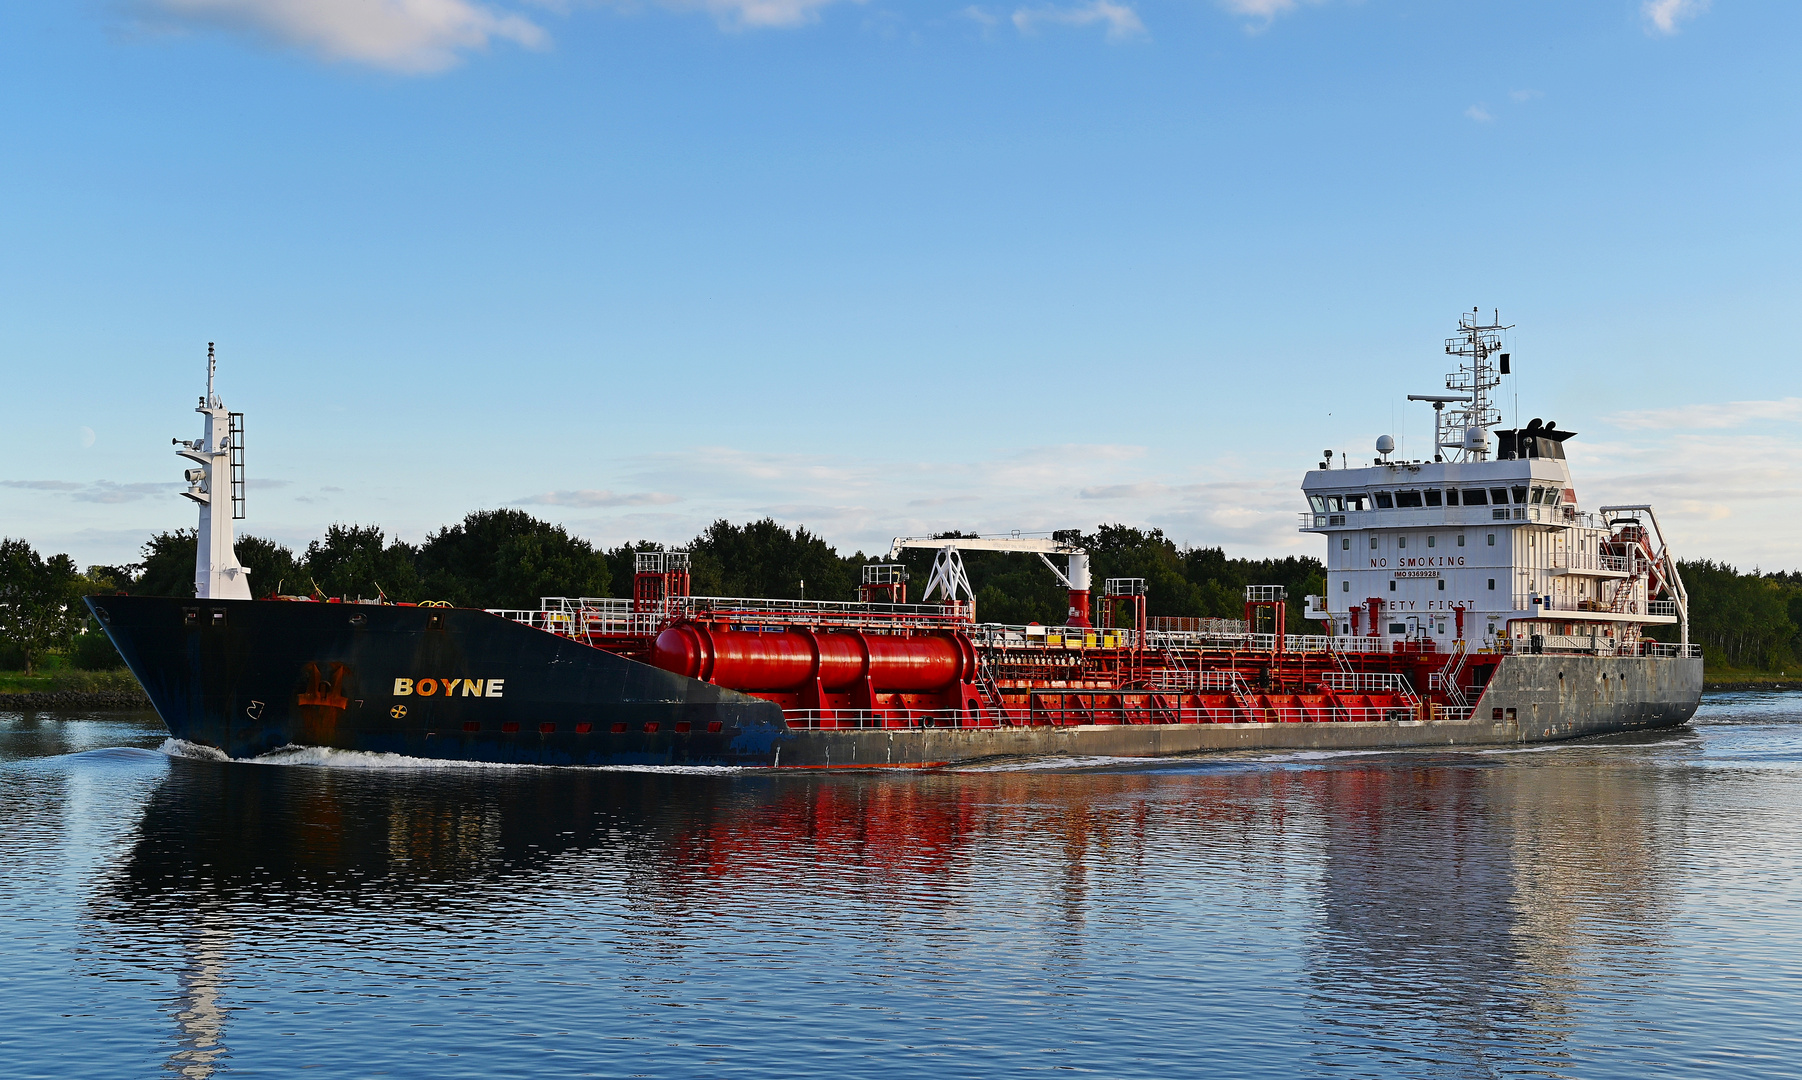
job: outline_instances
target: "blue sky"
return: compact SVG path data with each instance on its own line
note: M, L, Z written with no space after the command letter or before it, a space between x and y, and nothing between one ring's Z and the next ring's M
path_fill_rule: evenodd
M980 4L835 0L88 0L0 8L0 340L7 377L0 530L91 563L128 560L150 531L193 524L169 438L195 436L206 341L219 342L221 396L248 415L250 507L243 530L302 544L333 521L375 522L410 540L477 507L521 505L599 542L686 539L715 517L806 523L848 551L928 529L1037 530L1123 520L1238 554L1318 553L1318 540L1294 533L1300 475L1327 445L1360 456L1386 431L1425 454L1431 414L1403 396L1438 389L1457 311L1499 307L1512 332L1520 410L1582 433L1570 446L1583 503L1652 500L1685 555L1802 567L1802 391L1797 352L1802 5L1693 0L1446 4L1414 0L1156 0Z

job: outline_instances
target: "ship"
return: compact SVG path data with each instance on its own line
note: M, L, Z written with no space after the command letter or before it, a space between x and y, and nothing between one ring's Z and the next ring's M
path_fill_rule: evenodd
M1470 311L1444 346L1458 360L1441 393L1409 396L1434 413L1433 456L1409 459L1384 435L1367 465L1325 450L1303 479L1299 531L1325 540L1325 594L1301 597L1307 633L1291 633L1286 587L1248 585L1238 619L1149 616L1146 580L1110 577L1095 591L1080 533L896 538L885 559L863 565L856 601L695 596L685 550L638 552L631 597L544 597L536 610L466 609L440 603L267 595L258 600L232 550L234 521L244 516L243 421L216 396L211 345L202 438L177 441L199 522L194 597L90 596L86 601L174 737L243 760L297 745L442 760L558 766L813 769L941 767L1029 758L1132 759L1251 750L1405 750L1517 745L1683 726L1700 704L1703 660L1689 639L1687 592L1653 508L1645 503L1584 506L1564 454L1573 433L1543 419L1504 428L1495 393L1511 370L1503 323ZM1006 552L1041 560L1069 594L1062 625L981 622L963 553ZM905 551L932 552L927 586L910 602Z

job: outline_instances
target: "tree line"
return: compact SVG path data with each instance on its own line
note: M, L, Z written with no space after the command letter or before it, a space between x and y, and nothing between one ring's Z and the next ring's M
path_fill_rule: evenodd
M300 551L266 538L240 536L235 551L248 570L254 594L440 601L466 607L537 608L541 596L631 596L637 553L666 547L646 540L604 549L519 509L477 511L413 544L387 535L380 525L335 524ZM67 649L78 666L115 666L118 657L100 634L81 633L87 621L80 595L123 591L141 595L192 596L196 540L193 529L151 535L137 563L79 569L67 555L41 556L22 540L0 541L0 667L33 669L46 652ZM1158 530L1108 524L1068 537L1089 552L1097 599L1106 578L1143 578L1152 616L1239 617L1246 584L1286 585L1290 633L1319 631L1301 617L1302 596L1324 593L1324 566L1313 557L1228 558L1221 547L1179 546ZM883 556L843 555L816 533L767 518L739 525L720 519L682 546L691 553L692 589L696 594L822 600L854 600L864 564ZM1802 651L1802 573L1743 573L1724 563L1700 560L1679 563L1691 597L1692 639L1702 644L1712 665L1775 670L1791 665ZM962 555L982 621L1061 624L1067 609L1067 590L1035 556L965 551ZM919 600L936 552L910 549L900 559L910 573L910 599Z

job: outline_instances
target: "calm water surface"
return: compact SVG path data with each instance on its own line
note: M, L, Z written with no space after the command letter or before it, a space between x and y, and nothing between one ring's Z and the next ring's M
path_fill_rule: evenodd
M1802 697L1750 694L1711 696L1691 730L1494 753L1258 755L926 774L800 775L417 767L354 756L227 764L172 754L153 715L0 714L1 1061L12 1076L359 1076L982 1077L1077 1072L1109 1077L1767 1077L1802 1073Z

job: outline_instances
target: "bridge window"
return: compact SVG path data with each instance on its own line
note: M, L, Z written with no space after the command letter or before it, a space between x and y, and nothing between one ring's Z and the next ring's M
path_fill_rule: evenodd
M1365 508L1365 495L1361 493L1351 494L1345 496L1346 505L1350 510L1357 511L1363 511Z
M1459 505L1459 490L1454 488L1452 489L1446 489L1444 493L1445 499L1446 506L1455 506Z
M1487 499L1485 489L1463 489L1463 504L1467 506L1480 505L1486 505Z
M1423 492L1425 502L1428 507L1437 507L1441 506L1442 492L1438 489L1429 489Z
M1526 504L1529 490L1527 486L1516 486L1511 489L1513 493L1513 502L1517 504Z
M1541 505L1544 501L1546 490L1543 486L1534 485L1531 489L1530 501L1532 505Z
M1326 501L1323 496L1311 495L1309 501L1314 512L1319 513L1326 513Z
M1403 490L1395 493L1397 508L1418 508L1423 505L1422 494L1419 490Z
M1509 501L1508 496L1508 492L1506 488L1494 488L1489 490L1492 503L1496 505L1506 505Z
M1390 509L1394 507L1394 502L1392 493L1388 492L1376 492L1374 495L1375 507L1381 509Z

